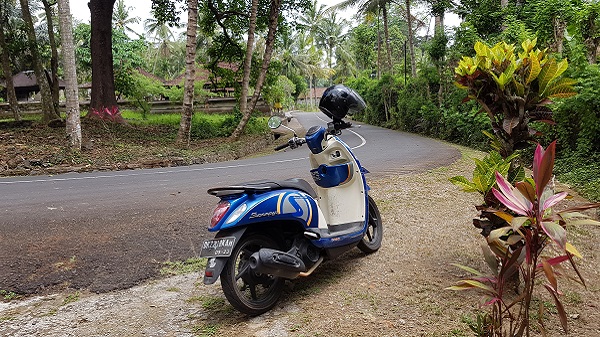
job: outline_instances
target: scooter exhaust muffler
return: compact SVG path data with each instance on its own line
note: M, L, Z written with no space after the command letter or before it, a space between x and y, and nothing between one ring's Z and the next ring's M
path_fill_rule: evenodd
M300 272L305 272L306 268L304 262L296 256L285 252L262 247L259 251L252 254L249 260L251 270L257 273L266 274L289 279L293 279L299 276Z

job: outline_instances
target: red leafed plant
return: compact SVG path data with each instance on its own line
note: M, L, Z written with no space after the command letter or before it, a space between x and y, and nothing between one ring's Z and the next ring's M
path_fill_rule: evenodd
M121 115L121 111L120 111L118 106L113 106L109 108L105 107L98 109L92 108L90 112L92 116L101 120L107 120L113 122L121 123L123 121L123 117Z
M533 170L533 179L518 182L513 186L500 174L496 172L497 189L493 187L492 192L500 203L500 208L489 210L505 221L505 226L492 230L484 247L485 258L494 274L487 276L472 268L460 265L456 266L473 274L471 278L459 281L456 285L447 289L455 290L480 289L486 296L485 306L491 306L491 314L486 316L476 333L480 336L530 336L530 308L538 276L545 276L544 287L550 294L554 300L562 328L567 332L567 316L560 299L561 293L558 287L557 276L566 274L562 264L568 262L577 275L577 281L585 286L585 282L574 261L574 257L583 258L576 248L567 241L567 225L600 224L577 211L599 207L600 203L590 204L555 212L551 208L568 196L566 192L554 193L552 182L556 142L552 142L545 151L539 143L534 153ZM522 281L523 289L518 296L506 291L507 281L518 272ZM545 331L542 320L544 307L540 304L539 329Z

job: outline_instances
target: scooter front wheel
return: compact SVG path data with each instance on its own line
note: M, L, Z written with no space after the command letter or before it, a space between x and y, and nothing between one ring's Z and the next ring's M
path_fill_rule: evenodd
M374 200L368 195L368 222L367 229L364 236L358 245L358 248L365 253L369 254L377 251L381 246L383 235L383 227L380 213L376 204Z
M259 315L266 312L275 306L283 291L284 281L282 278L256 273L251 270L249 260L251 255L262 248L280 249L276 241L266 236L259 234L252 234L241 239L233 251L221 274L221 285L224 293L229 302L238 310L246 314L253 316Z

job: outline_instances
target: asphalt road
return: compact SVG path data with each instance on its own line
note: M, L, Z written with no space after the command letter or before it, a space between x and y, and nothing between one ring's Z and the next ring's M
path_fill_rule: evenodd
M219 163L170 168L108 172L76 173L52 176L0 178L0 289L25 294L44 293L67 287L101 292L130 287L155 276L164 261L183 260L197 255L203 238L211 236L206 229L212 210L218 199L205 193L208 188L246 181L300 177L310 181L307 147L275 153L269 156ZM451 163L460 155L457 150L435 140L366 125L344 131L342 138L354 151L363 166L371 171L373 177L390 174L405 174ZM295 117L306 129L313 125L324 125L326 117L322 114L296 113Z

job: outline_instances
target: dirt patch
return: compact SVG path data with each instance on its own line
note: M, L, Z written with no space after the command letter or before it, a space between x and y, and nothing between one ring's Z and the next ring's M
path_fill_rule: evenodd
M72 172L104 171L179 166L217 162L242 158L263 151L268 144L271 148L273 141L271 134L257 135L245 135L237 142L231 143L222 139L194 139L188 144L177 146L174 141L177 130L166 126L146 126L109 124L98 121L83 119L82 124L83 131L82 152L74 153L65 148L66 141L64 127L53 128L29 121L0 123L0 176L51 175Z
M369 181L383 217L385 229L383 246L379 252L366 256L356 249L323 265L310 277L289 282L285 296L275 309L259 317L251 318L239 314L226 301L218 284L207 286L199 284L201 274L195 273L150 282L144 285L100 295L84 293L63 293L0 305L0 335L11 336L337 336L473 336L463 321L480 310L481 297L474 292L451 292L443 289L467 275L450 263L458 263L487 271L479 246L481 237L471 223L476 213L473 205L479 202L477 195L464 193L447 181L450 176L470 175L473 167L472 160L463 158L453 165L418 174L378 177ZM558 280L568 317L571 336L600 336L600 288L598 267L600 256L600 228L585 227L571 230L569 239L585 257L577 263L587 283L587 289L564 278ZM550 336L561 335L557 315L546 293L541 288L539 300L550 309L544 321ZM575 198L569 203L582 203L583 199Z

